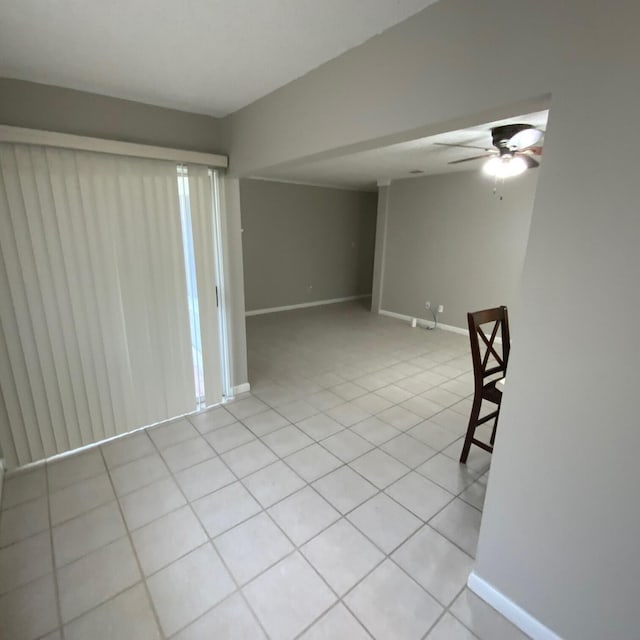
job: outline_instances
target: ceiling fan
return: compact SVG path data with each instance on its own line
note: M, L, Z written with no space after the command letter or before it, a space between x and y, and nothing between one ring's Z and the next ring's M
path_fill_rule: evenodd
M496 126L491 129L492 143L495 148L461 144L433 143L439 146L446 146L479 149L483 149L486 153L450 162L447 164L456 164L486 158L490 158L483 166L483 172L493 177L504 178L518 175L529 169L539 167L539 162L533 156L540 156L542 152L542 147L535 144L543 137L543 131L531 125L519 123Z

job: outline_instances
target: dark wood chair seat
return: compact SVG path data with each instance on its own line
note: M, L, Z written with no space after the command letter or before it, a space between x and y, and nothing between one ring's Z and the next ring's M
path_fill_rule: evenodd
M493 380L493 381L483 386L482 395L483 399L499 405L501 401L502 396L502 392L498 389L496 387L497 380Z
M466 463L470 448L472 444L492 453L495 438L502 397L502 391L496 387L497 381L505 376L510 350L510 338L507 307L503 306L467 314L474 375L474 397L466 435L460 458L460 463ZM488 443L475 438L476 427L493 420L492 434ZM496 405L495 410L480 417L483 401L487 401ZM499 332L501 341L496 340ZM488 334L484 329L488 324Z

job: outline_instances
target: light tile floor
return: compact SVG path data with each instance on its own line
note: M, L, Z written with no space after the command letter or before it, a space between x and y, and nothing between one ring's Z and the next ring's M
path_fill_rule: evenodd
M457 463L470 404L472 377L466 338L448 332L413 329L399 321L369 314L360 303L247 318L251 393L221 407L123 438L86 452L6 479L0 522L0 637L13 640L56 639L284 639L505 640L525 638L518 630L464 587L473 564L490 458L476 447L466 468Z

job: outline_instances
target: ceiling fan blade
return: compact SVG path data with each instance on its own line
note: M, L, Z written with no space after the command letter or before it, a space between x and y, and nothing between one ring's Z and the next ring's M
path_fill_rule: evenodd
M441 146L461 148L480 149L485 151L489 151L490 147L471 145L463 144L441 143L432 143L436 146Z
M466 158L449 162L447 163L450 165L457 164L489 157L492 157L496 154L490 153L480 155Z
M520 157L524 160L527 165L527 169L536 168L541 164L537 160L530 155L520 152L516 152L516 156Z

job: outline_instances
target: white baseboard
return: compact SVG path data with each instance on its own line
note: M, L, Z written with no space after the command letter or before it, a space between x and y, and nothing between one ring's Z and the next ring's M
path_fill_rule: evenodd
M409 324L414 317L407 315L385 310L380 309L377 314L396 319L405 321ZM428 322L421 318L416 318L418 326L425 327L434 325L432 322Z
M468 329L461 328L453 325L443 324L439 322L437 328L450 332L455 333L460 335L469 336L469 332Z
M409 324L414 317L407 315L380 309L378 313L381 315L405 321ZM464 329L456 326L438 323L437 328L462 335L468 336L469 334L468 329ZM426 320L422 318L416 318L418 326L425 327L433 327L433 321Z
M371 297L371 294L364 294L362 295L350 296L346 297L315 301L311 302L285 306L246 311L244 316L252 316L278 312L298 309L332 304L356 300Z
M486 581L473 572L471 572L468 579L467 585L475 594L500 613L522 631L534 640L563 640L558 635Z
M438 322L437 327L439 329L468 337L469 333L468 329L463 328ZM413 318L412 316L406 315L380 309L378 313L381 315L386 316L405 321L409 324ZM418 326L433 328L433 321L426 320L421 318L416 318ZM502 340L500 336L496 336L495 341L496 343L501 344Z
M234 395L237 395L251 391L250 390L250 383L247 382L233 387L233 391Z
M2 498L3 482L5 471L5 464L4 459L0 459L0 509L2 505Z

